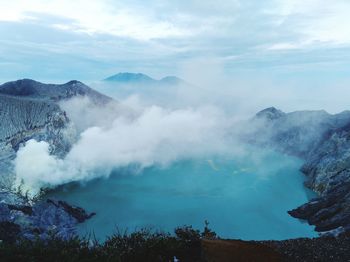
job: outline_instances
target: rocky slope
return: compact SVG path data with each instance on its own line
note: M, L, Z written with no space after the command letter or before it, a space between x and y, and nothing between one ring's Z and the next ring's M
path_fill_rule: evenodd
M324 111L302 111L290 113L284 113L274 108L268 108L258 113L253 121L258 129L254 130L265 130L261 132L254 131L251 140L256 144L273 147L280 151L299 156L303 158L305 162L301 170L307 177L306 185L319 194L319 198L315 199L296 209L289 212L294 217L307 220L311 224L316 226L316 231L336 235L350 230L350 112L346 111L339 114L331 115Z
M332 130L336 130L350 123L350 111L345 111L339 114L332 115L323 110L317 111L298 111L289 113L285 113L277 109L272 107L258 112L253 120L254 129L253 127L253 138L256 143L270 147L276 148L284 152L308 159L314 155L314 151ZM265 130L262 132L256 132L256 130Z
M22 238L34 240L38 237L42 239L46 239L53 235L63 239L68 239L76 235L76 227L78 223L81 223L93 216L94 213L89 214L84 210L78 207L72 206L65 202L61 201L47 200L38 201L32 204L28 202L21 196L11 193L6 193L2 192L0 195L1 202L0 203L0 232L3 232L7 237L13 235L17 239ZM0 233L0 239L5 240L3 235L2 237ZM10 233L7 229L12 229Z
M18 195L11 192L12 183L14 178L12 170L12 161L21 145L31 139L48 142L50 146L50 153L62 158L69 150L76 137L74 125L70 120L68 115L59 106L60 101L79 96L87 97L96 105L103 105L111 101L111 98L105 96L97 92L80 82L76 81L71 81L63 85L45 84L28 79L18 80L0 85L0 207L0 222L6 222L13 223L29 236L36 232L42 237L48 234L48 228L55 228L56 232L62 236L69 236L76 223L81 222L73 217L66 207L70 205L53 204L54 202L35 203L35 206L30 206L30 202L24 203ZM30 208L31 212L27 212Z
M64 84L46 84L42 83L29 79L24 79L5 83L0 86L0 94L8 95L13 96L24 98L31 98L47 100L57 102L61 100L67 99L71 98L75 96L85 96L89 97L92 101L98 104L103 104L112 100L108 97L92 89L81 82L73 80Z
M64 155L69 149L74 135L74 131L67 115L59 106L58 102L77 96L87 96L92 101L97 104L107 104L111 99L95 91L78 81L71 81L62 85L45 84L34 81L35 80L24 79L0 85L0 158L4 161L13 157L19 146L30 139L35 139L39 141L47 141L50 145L51 152L59 156Z

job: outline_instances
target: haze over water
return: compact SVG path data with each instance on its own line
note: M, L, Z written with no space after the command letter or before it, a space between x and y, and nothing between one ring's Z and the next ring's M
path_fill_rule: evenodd
M298 159L269 151L255 150L245 159L216 158L208 159L196 159L179 161L167 167L153 167L147 168L140 172L135 172L132 168L114 171L108 179L96 179L83 185L73 184L62 187L51 193L48 197L62 199L98 214L80 226L79 230L81 235L93 232L101 241L117 229L131 231L145 227L172 232L176 226L191 225L197 229L203 229L205 219L210 222L210 227L222 238L239 238L248 240L281 239L317 236L312 227L288 215L287 211L307 202L312 193L303 186L304 176L298 171L302 162Z

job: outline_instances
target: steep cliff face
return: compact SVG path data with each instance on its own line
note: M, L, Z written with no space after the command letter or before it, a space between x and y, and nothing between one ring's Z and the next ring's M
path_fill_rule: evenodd
M331 130L325 135L323 140L319 143L318 147L311 151L310 155L306 160L306 162L302 168L302 170L309 178L308 185L321 194L325 193L337 185L350 181L350 124L349 124L334 130Z
M44 202L40 201L33 204L26 202L18 195L13 193L10 189L14 180L12 161L21 145L31 139L48 142L50 146L50 153L62 158L70 149L72 144L76 138L76 132L74 124L60 107L58 102L79 96L87 97L96 105L105 105L113 100L95 91L78 81L71 81L62 85L45 84L27 79L0 84L0 223L9 223L18 227L20 236L32 239L37 235L42 238L48 237L48 232L54 230L59 237L67 238L74 234L76 224L90 217L84 210L69 205L63 202ZM82 215L78 218L74 217L78 214Z
M0 94L0 158L1 162L0 167L0 181L3 185L10 186L13 175L11 171L13 160L19 147L27 141L31 139L35 139L39 141L47 141L50 145L50 152L61 157L70 150L70 146L75 137L74 129L66 114L60 109L58 105L49 101L22 98Z
M10 152L16 152L21 144L31 139L43 140L49 142L52 148L52 153L56 153L60 155L69 150L71 137L68 135L74 135L68 133L70 126L69 120L65 113L60 109L58 105L49 101L30 99L26 99L4 95L0 95L0 119L1 123L0 130L0 141L4 146L0 148L6 148Z
M6 193L0 192L0 199L2 200L0 203L0 223L4 228L0 233L0 240L6 240L6 235L11 232L11 227L17 228L16 233L14 236L16 240L23 238L35 240L39 237L41 239L48 239L53 233L57 237L65 239L70 239L76 235L77 225L92 217L94 213L89 214L84 210L76 206L72 206L65 202L52 200L40 201L30 204L20 197L11 193Z
M325 137L331 130L335 130L345 125L350 122L350 112L345 112L336 115L332 115L322 110L318 111L300 111L289 113L285 113L272 107L259 112L253 120L253 124L257 126L252 136L251 136L255 143L275 148L281 151L301 157L305 159L310 157L314 154L313 150L318 147L319 143L323 141Z
M43 84L33 80L25 79L6 83L0 86L0 159L12 158L21 144L31 139L35 139L39 141L45 141L49 143L51 152L56 155L61 156L68 152L75 135L73 125L64 111L59 107L58 102L77 96L86 96L96 104L101 105L108 103L111 99L95 91L78 81L71 81L63 85Z
M329 231L333 234L338 234L350 230L350 112L346 111L332 116L324 111L302 111L285 114L274 108L269 108L258 113L253 122L257 122L264 127L263 132L258 132L254 137L253 141L261 145L269 145L281 151L296 155L303 158L305 162L301 170L307 177L306 185L313 190L319 193L320 197L312 200L304 205L294 210L290 211L291 215L297 218L306 219L311 224L316 226L316 231L325 232Z

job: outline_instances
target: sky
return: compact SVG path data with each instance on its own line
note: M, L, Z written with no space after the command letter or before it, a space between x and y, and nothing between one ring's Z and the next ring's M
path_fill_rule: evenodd
M224 74L239 82L250 81L253 77L256 81L266 83L273 82L277 85L286 83L303 86L345 85L349 79L350 62L350 1L346 0L325 1L321 0L230 0L176 0L172 1L156 0L127 0L120 1L102 0L0 0L0 82L23 78L31 78L48 82L65 82L72 79L77 79L88 83L102 79L119 72L141 72L157 78L169 75L176 75L194 81L204 79L208 74L217 75Z

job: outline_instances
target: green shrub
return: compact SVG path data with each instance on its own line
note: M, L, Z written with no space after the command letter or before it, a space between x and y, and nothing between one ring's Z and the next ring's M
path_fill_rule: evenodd
M16 241L5 241L0 244L0 261L22 262L21 261L57 262L65 261L63 262L83 261L87 262L100 261L114 261L118 262L131 261L174 261L175 256L180 261L201 261L201 239L208 235L212 236L214 234L208 227L207 223L203 232L194 229L190 226L179 227L175 229L175 235L144 229L130 233L118 231L107 239L104 243L99 243L90 237L82 238L75 237L69 240L63 240L54 236L45 241L38 239L34 241L19 239Z

